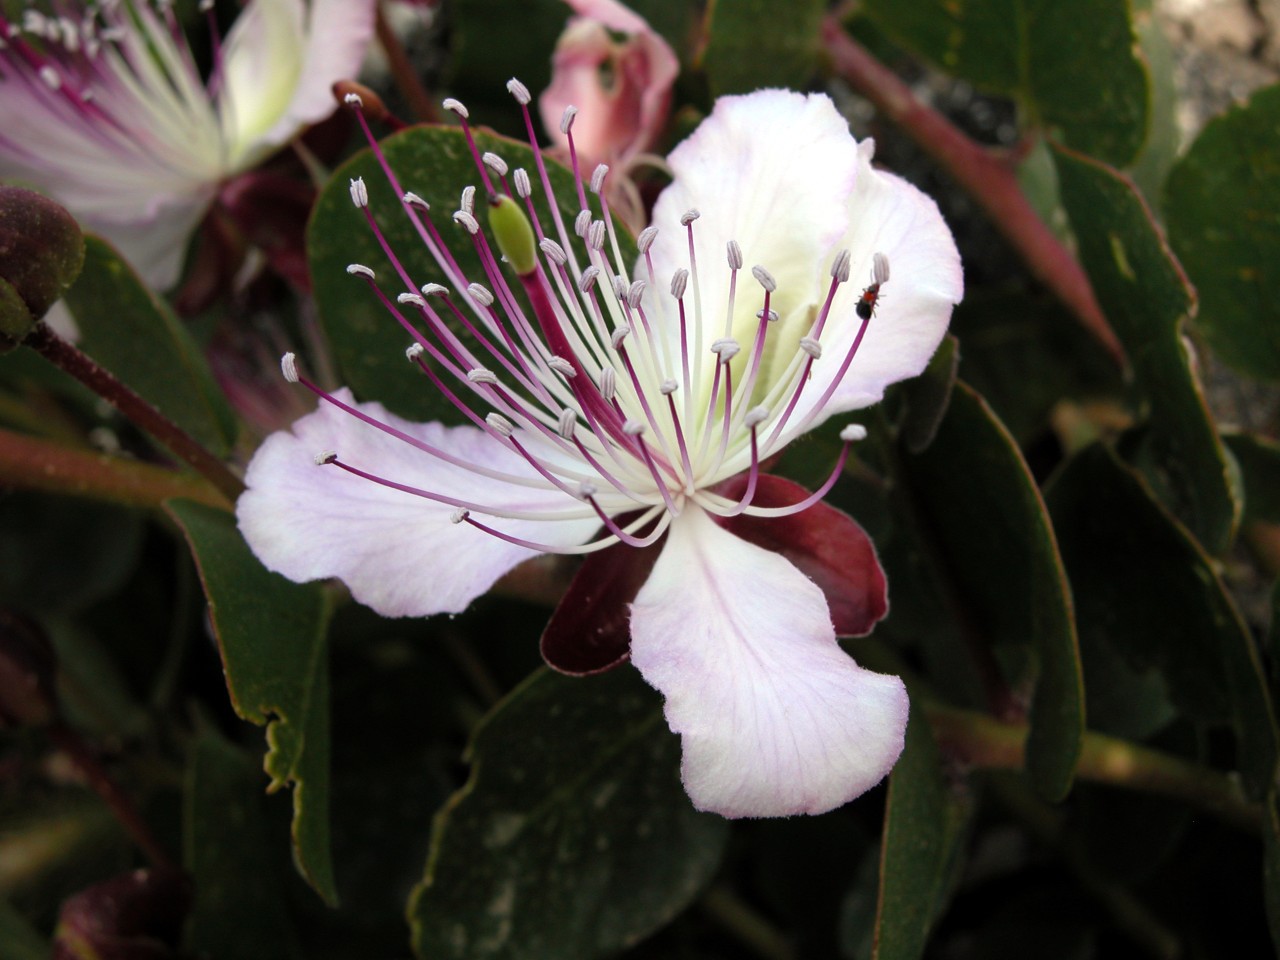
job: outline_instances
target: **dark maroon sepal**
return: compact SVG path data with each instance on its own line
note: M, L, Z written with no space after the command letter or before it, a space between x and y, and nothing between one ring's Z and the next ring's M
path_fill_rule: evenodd
M824 590L837 635L859 637L868 633L888 611L886 580L872 541L857 522L840 510L820 502L796 515L774 518L743 516L716 519L726 530L758 546L781 554ZM760 474L752 504L761 507L781 507L799 502L810 494L803 486L781 477ZM747 477L744 473L725 482L716 491L736 501L746 491Z
M619 665L629 658L629 631L630 605L650 574L662 546L639 549L622 544L588 555L553 614L541 638L540 647L543 658L550 667L565 674L582 676L600 673Z
M227 215L249 243L263 251L271 268L302 293L310 292L310 281L305 252L305 229L316 192L309 182L270 171L259 170L237 176L224 185L218 196L219 209Z
M137 870L122 874L83 890L65 901L60 910L52 956L53 960L83 960L86 956L104 960L176 960L183 955L177 947L192 901L192 886L186 875L175 869L154 868Z

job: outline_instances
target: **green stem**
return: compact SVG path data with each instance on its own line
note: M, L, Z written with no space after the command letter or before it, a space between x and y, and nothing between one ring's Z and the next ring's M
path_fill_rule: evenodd
M1122 366L1125 361L1125 352L1096 299L1090 281L1077 260L1038 215L1022 191L1011 166L974 141L914 95L909 86L846 33L837 18L828 15L822 26L823 39L834 70L907 134L963 187L983 208L997 228L1021 256L1033 274L1055 294Z
M768 960L796 960L796 950L786 936L754 911L725 886L717 884L707 890L700 902L702 909L755 956Z
M1076 773L1079 778L1132 790L1158 794L1189 802L1234 825L1259 834L1262 829L1262 811L1244 797L1238 785L1226 775L1175 756L1095 732L1086 732ZM1022 769L1025 760L1026 724L1006 724L973 712L928 703L924 708L940 750L981 769Z
M200 473L230 501L234 501L244 489L242 481L231 472L226 465L139 395L73 345L56 335L43 321L22 343L35 350L51 363L83 384L117 408L120 412Z

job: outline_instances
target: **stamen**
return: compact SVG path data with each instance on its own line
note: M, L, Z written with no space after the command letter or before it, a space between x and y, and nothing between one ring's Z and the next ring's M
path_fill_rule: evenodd
M357 208L367 208L369 201L367 189L362 177L350 180L350 195L354 205Z

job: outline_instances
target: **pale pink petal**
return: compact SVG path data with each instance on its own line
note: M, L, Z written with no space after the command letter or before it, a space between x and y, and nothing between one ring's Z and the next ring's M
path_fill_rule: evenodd
M674 51L642 18L615 0L568 0L579 15L569 21L552 57L553 74L551 83L538 100L545 130L557 146L568 144L559 127L565 108L572 105L579 110L573 129L575 145L584 169L590 171L598 162L625 169L636 155L652 147L666 124L672 87L680 66ZM629 35L619 43L612 38L617 32ZM607 86L601 73L609 74Z
M688 267L687 241L678 219L691 208L702 214L694 224L698 263L702 278L702 318L711 338L720 336L727 300L726 242L736 239L742 250L745 268L764 266L779 285L770 307L781 315L769 334L775 344L783 338L794 346L812 320L811 306L823 296L832 253L849 226L850 207L844 202L853 190L858 168L857 148L846 124L828 97L765 89L745 96L721 97L710 116L667 158L676 178L656 202L652 221L660 230L652 251L657 276L664 284L677 268ZM759 287L745 270L735 310L734 336L749 344L761 303Z
M860 170L855 189L847 201L851 229L836 245L851 250L852 274L838 296L822 340L823 356L814 366L797 412L803 414L813 408L836 376L861 323L855 312L857 301L870 281L873 254L884 253L890 262L890 279L880 288L880 296L858 352L830 399L814 417L811 427L835 413L861 408L879 401L888 385L921 374L947 330L953 307L963 296L963 272L953 237L933 200L903 179L871 167L872 142L866 140L860 147Z
M889 771L901 752L909 704L901 680L862 669L838 646L822 591L785 559L725 532L697 507L689 504L672 526L662 554L632 607L632 660L646 680L666 695L665 717L683 741L683 779L694 806L730 817L756 817L822 813L840 806L877 784Z
M150 214L132 221L110 221L88 216L81 218L84 225L97 232L113 244L149 287L158 290L166 290L175 284L181 271L190 237L204 216L209 200L204 197L188 200L175 200Z
M386 616L417 616L460 611L511 568L537 554L450 519L454 508L391 489L351 475L333 465L317 467L313 457L328 451L337 452L343 461L387 479L510 510L571 511L582 504L558 490L504 483L451 466L324 403L315 411L267 439L254 456L246 476L247 491L236 504L239 526L253 551L267 567L298 582L330 577L342 578L356 599ZM358 404L362 411L458 457L519 476L538 477L527 463L475 428L412 423L391 415L377 403ZM483 517L489 525L519 537L566 547L586 541L600 524L595 518L535 521ZM350 403L349 391L336 396Z
M222 45L222 71L218 95L223 133L233 168L242 168L261 158L266 134L274 129L294 95L302 69L306 36L306 8L303 0L251 0L236 18Z

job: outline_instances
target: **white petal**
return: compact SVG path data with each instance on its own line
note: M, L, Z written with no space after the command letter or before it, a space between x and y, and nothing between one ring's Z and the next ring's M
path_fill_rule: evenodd
M246 166L261 156L262 151L256 148L284 114L294 95L301 74L306 42L305 7L302 0L253 0L237 17L223 44L223 72L218 101L221 108L223 133L231 165L235 167Z
M864 142L856 187L848 200L851 227L835 248L849 248L852 257L850 281L842 286L822 338L823 356L815 365L797 411L797 424L823 394L843 363L860 323L855 304L870 281L874 253L885 253L890 265L890 279L881 287L879 299L857 354L829 401L817 413L810 428L835 413L861 408L879 401L888 385L921 374L945 333L954 307L963 297L963 276L956 244L934 201L906 181L870 166L870 142Z
M335 450L343 461L379 476L451 496L515 510L564 511L581 505L555 488L508 484L452 466L368 426L325 402L315 411L267 439L254 456L245 479L249 488L236 505L239 526L251 548L267 567L299 582L335 576L343 579L357 599L385 616L418 616L461 611L504 573L536 553L500 540L466 524L451 523L453 507L416 497L351 475L334 465L316 466L314 456ZM358 404L360 410L454 455L507 473L537 477L531 467L476 428L410 423L390 414L377 403ZM477 517L495 528L526 539L566 546L583 542L600 526L597 519L531 521ZM350 403L349 391L336 396Z
M684 784L696 807L734 818L821 813L840 806L875 785L888 773L901 751L909 704L901 680L863 670L838 646L822 591L785 559L742 540L718 527L703 510L690 505L674 523L655 569L631 608L632 662L666 697L665 713L672 730L682 735Z
M711 115L668 156L675 179L657 200L652 221L661 228L652 251L657 275L664 284L677 268L688 266L687 240L678 218L692 207L703 215L694 225L702 287L703 317L711 339L721 335L727 297L726 242L734 239L740 244L746 266L763 265L779 282L771 307L781 315L783 327L799 324L809 308L826 293L822 280L831 264L825 257L847 229L849 210L843 201L853 189L858 167L857 148L845 122L828 97L765 89L745 96L720 97ZM761 305L758 287L748 274L737 295L735 337L748 343Z

